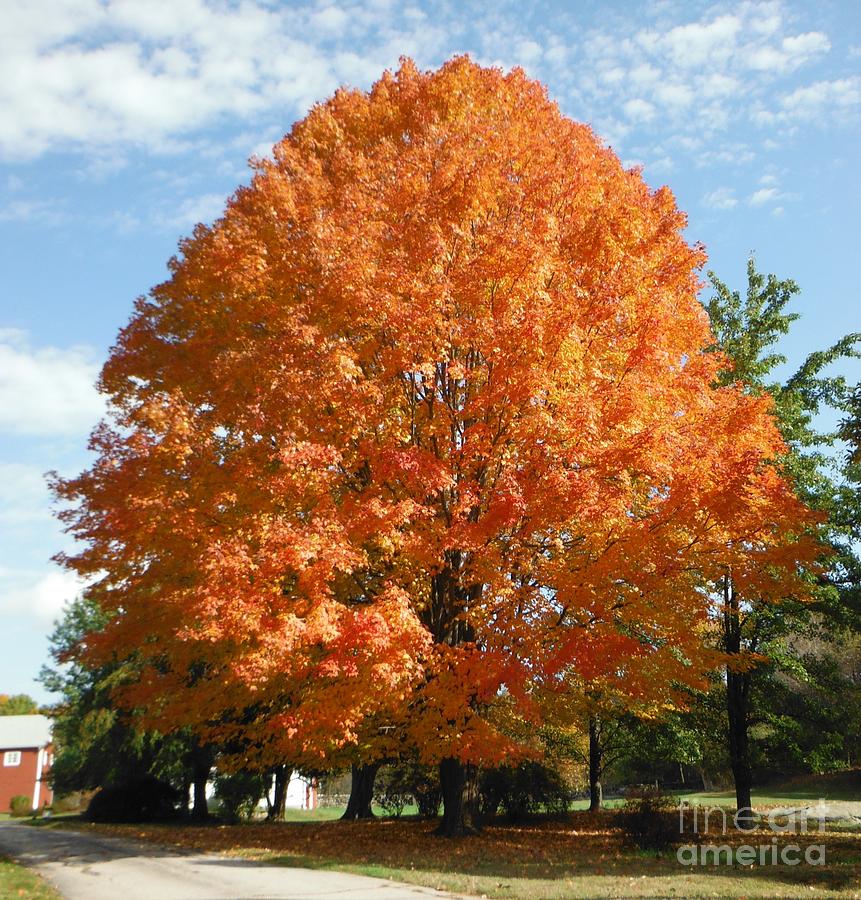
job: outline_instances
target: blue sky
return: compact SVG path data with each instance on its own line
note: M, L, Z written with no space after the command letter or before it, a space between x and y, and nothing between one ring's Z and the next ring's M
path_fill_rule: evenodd
M297 4L257 0L13 0L4 4L0 48L0 622L0 693L25 691L47 700L33 680L46 657L50 624L78 587L48 559L69 544L52 519L42 473L53 468L70 475L87 463L86 436L104 408L92 385L118 329L127 321L133 300L163 278L179 237L218 215L227 196L248 177L246 159L263 154L310 106L343 83L365 88L404 54L431 68L455 53L468 52L484 64L520 65L545 83L566 114L591 124L627 165L641 165L650 185L669 184L689 218L689 238L706 244L712 268L729 284L742 288L746 257L754 250L760 269L797 280L804 290L795 307L804 317L784 349L792 362L861 326L857 270L861 181L857 148L861 123L861 8L855 0L839 2L634 2L527 4L502 0L481 3L323 2ZM843 369L856 381L861 369L847 365Z

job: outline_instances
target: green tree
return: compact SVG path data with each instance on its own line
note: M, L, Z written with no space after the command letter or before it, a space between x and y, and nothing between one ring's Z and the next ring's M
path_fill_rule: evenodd
M840 642L805 635L794 641L793 653L787 663L781 659L775 660L773 677L762 681L768 696L763 697L757 730L761 731L762 743L768 747L768 769L789 775L802 771L820 774L841 770L857 765L861 756L861 638L857 635L843 635Z
M0 716L23 715L29 715L39 713L39 707L36 701L28 695L23 694L11 695L0 694Z
M113 690L137 676L133 660L118 661L99 667L86 666L80 658L87 639L98 634L105 624L105 616L95 602L79 597L68 606L49 639L54 665L41 668L40 680L49 692L58 695L59 700L51 709L54 725L55 758L51 773L54 790L59 794L129 783L151 775L171 783L187 797L190 785L195 785L193 817L206 818L206 801L203 787L210 771L212 754L183 731L166 736L140 728L132 712L119 708L113 700Z
M853 550L861 545L861 385L856 385L845 405L845 414L838 433L846 448L843 471L844 479L839 492L833 518L838 529L841 549L839 565L835 567L834 581L842 600L843 625L855 632L861 632L861 563Z
M847 459L848 465L861 464L861 385L856 385L845 406L846 416L841 423L839 436L848 446Z
M735 366L719 376L722 384L741 383L745 391L755 394L768 392L774 400L774 414L789 451L783 459L774 461L792 477L797 492L808 504L830 516L820 536L835 548L830 571L838 574L855 557L835 514L840 502L840 489L834 474L834 450L837 434L819 429L816 416L827 408L845 410L851 395L844 376L824 374L829 365L845 357L859 357L860 334L848 334L828 349L811 353L791 376L780 381L776 371L787 359L774 348L800 316L786 308L799 289L796 282L758 273L753 257L747 262L747 295L732 291L710 271L709 276L714 292L706 305L716 339L713 349L725 353ZM811 609L788 599L778 607L762 604L756 596L741 596L729 571L719 587L721 612L720 625L722 649L727 653L726 690L729 752L739 810L749 808L752 779L750 737L752 682L758 670L757 661L760 655L776 649L785 635L801 628ZM831 578L824 581L816 608L825 614L839 615L839 594Z

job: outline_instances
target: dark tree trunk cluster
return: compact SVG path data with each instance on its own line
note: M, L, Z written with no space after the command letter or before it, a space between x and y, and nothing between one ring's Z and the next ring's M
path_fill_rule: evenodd
M351 791L346 810L341 819L349 820L368 819L373 818L372 805L375 778L381 763L377 762L372 764L352 765Z
M589 812L593 812L601 809L603 800L601 780L603 765L603 752L600 739L600 724L598 718L594 714L589 716L589 778L590 800Z
M285 763L276 767L274 771L274 779L273 800L267 811L267 818L276 821L283 821L285 817L287 792L287 788L290 778L291 770Z
M192 794L193 798L191 816L192 820L196 822L205 822L209 817L206 793L206 787L211 771L213 755L211 750L207 747L196 746L191 753L192 785Z
M447 837L451 837L474 834L480 829L478 794L478 774L476 765L464 763L455 758L449 757L440 761L440 779L443 804L443 816L435 834Z
M726 688L730 761L735 785L737 810L741 813L737 821L743 826L753 827L751 794L752 780L749 739L751 672L734 669L731 661L726 670ZM724 648L728 655L739 657L743 647L742 624L742 615L739 598L734 589L730 576L724 578Z

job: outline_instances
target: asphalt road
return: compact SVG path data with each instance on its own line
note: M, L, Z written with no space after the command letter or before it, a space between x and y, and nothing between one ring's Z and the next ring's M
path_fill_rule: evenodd
M8 823L0 823L0 852L36 870L69 900L229 900L323 898L350 900L419 900L423 897L453 897L441 892L353 874L269 865L211 854L187 853L158 846L72 831Z

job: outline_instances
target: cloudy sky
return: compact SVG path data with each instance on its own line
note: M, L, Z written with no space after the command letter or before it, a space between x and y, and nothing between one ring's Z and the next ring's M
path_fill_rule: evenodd
M861 120L861 10L856 1L703 3L667 0L593 3L449 2L286 3L270 0L2 0L0 39L0 418L0 693L26 691L47 699L33 680L46 656L46 633L77 585L48 560L68 543L52 520L42 473L53 468L70 475L86 463L86 436L104 408L91 385L135 297L163 279L178 238L218 215L228 194L248 178L247 157L263 154L311 104L344 83L365 88L404 54L431 68L457 52L469 52L481 63L521 67L546 83L566 114L591 124L627 165L640 165L650 185L669 184L689 216L689 238L706 244L712 268L732 286L741 286L746 258L754 250L761 268L800 282L802 323L785 348L793 361L861 326L857 268L861 190L857 150Z

